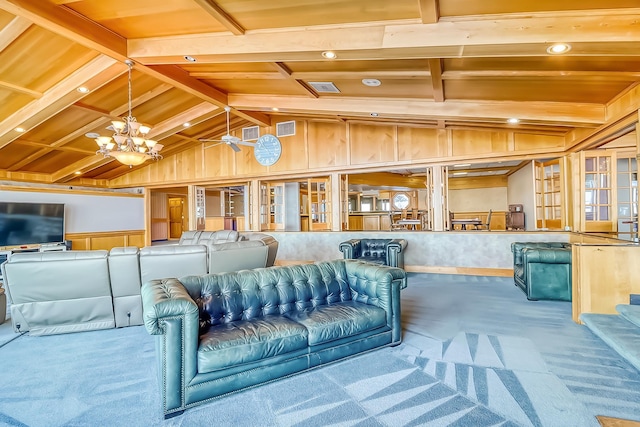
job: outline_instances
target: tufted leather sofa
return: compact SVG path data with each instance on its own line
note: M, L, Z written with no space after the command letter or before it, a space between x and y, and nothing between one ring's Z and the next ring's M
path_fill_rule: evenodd
M572 297L571 256L571 244L562 242L514 242L511 246L514 258L514 282L525 294L529 300L552 300L571 301Z
M349 260L336 260L312 264L274 267L228 273L157 280L145 283L142 288L145 325L149 333L157 336L157 357L164 414L166 418L182 413L186 409L225 394L279 378L382 346L399 344L401 340L400 309L400 289L406 285L406 276L402 269Z
M340 243L340 250L343 254L344 259L354 259L376 264L404 268L404 256L403 252L407 246L407 241L404 239L352 239L347 241Z

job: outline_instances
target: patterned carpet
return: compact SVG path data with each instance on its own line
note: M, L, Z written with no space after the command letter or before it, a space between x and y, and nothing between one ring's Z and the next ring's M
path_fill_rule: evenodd
M19 426L198 426L213 425L258 426L549 426L568 427L599 426L595 415L640 420L640 374L583 326L571 322L569 302L529 302L509 279L468 276L410 274L409 287L402 292L404 340L400 346L373 351L364 355L237 393L185 411L184 415L165 421L161 416L153 340L142 327L136 327L44 337L21 336L0 348L3 369L0 384L0 425Z

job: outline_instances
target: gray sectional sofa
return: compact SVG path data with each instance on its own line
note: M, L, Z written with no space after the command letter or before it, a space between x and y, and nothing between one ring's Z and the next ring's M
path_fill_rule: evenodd
M215 232L208 232L212 240L206 244L188 244L145 247L141 249L134 247L117 247L108 252L104 250L31 253L15 254L2 265L4 284L10 303L10 315L15 332L28 332L32 335L44 335L139 325L143 323L140 290L142 284L150 280L213 272L234 271L267 266L270 246L275 239L263 233L251 233L262 235L262 239L226 242L221 241L228 232L222 231L216 240Z
M154 280L143 284L142 293L145 325L149 333L157 337L156 351L160 376L161 398L165 417L177 415L186 409L225 394L296 373L382 346L399 344L401 340L400 290L406 286L406 275L402 269L352 260L336 260L312 264L263 268L230 273L188 276L177 279Z

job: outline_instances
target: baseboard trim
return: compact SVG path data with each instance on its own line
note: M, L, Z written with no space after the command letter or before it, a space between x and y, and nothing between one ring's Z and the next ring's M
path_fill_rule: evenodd
M506 277L513 277L513 269L483 268L457 267L429 266L415 266L405 265L405 271L409 272L430 273L461 275L476 275L483 276Z
M483 268L457 267L431 266L417 266L405 265L405 271L409 272L426 273L448 274L457 275L475 275L482 276L505 277L513 277L513 269ZM275 261L275 265L280 266L284 266L300 264L308 264L316 262L312 260L282 260L280 259Z

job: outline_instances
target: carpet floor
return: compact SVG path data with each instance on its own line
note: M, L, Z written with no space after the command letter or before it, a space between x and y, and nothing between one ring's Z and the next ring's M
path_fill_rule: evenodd
M0 347L0 425L37 427L42 426L188 426L223 425L246 426L536 426L580 427L599 426L596 415L640 421L640 373L586 328L571 321L571 303L542 301L532 302L506 278L409 273L409 286L402 292L403 343L230 395L186 411L183 415L167 420L162 419L153 340L142 327L136 327L41 337L21 336Z

